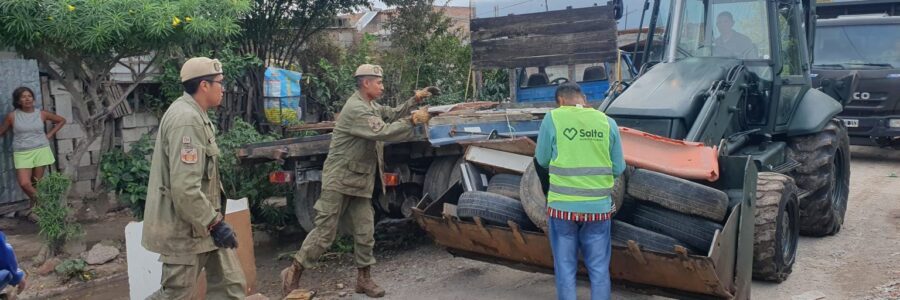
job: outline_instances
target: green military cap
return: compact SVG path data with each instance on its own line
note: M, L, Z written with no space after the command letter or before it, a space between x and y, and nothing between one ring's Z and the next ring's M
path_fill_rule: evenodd
M205 57L194 57L185 62L182 67L180 73L181 81L184 82L193 79L210 75L223 74L221 63L216 59L212 59Z
M372 76L383 77L383 68L377 65L367 64L361 64L357 69L353 77L366 76Z

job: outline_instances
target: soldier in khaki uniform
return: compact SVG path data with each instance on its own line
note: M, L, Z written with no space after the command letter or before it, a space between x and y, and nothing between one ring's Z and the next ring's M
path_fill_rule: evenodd
M384 107L374 101L383 95L382 68L376 65L363 64L356 69L357 91L345 103L334 128L328 156L324 164L321 195L314 207L316 211L315 227L306 237L291 266L280 272L285 295L298 288L301 274L303 270L314 266L315 262L331 245L335 238L339 221L346 220L355 241L354 250L358 272L356 293L364 293L370 297L382 297L386 293L370 278L370 266L376 262L373 256L374 238L374 210L371 202L376 176L383 168L383 142L409 140L413 135L413 122L409 117L411 109L431 94L424 89L416 92L415 96L396 108Z
M186 93L172 104L161 119L152 159L145 210L142 245L149 250L161 254L160 260L163 264L161 287L150 299L187 299L191 297L201 269L206 269L207 279L207 298L212 299L243 299L245 295L245 280L234 249L237 245L235 234L229 225L223 221L223 211L221 203L222 188L219 178L218 162L219 150L215 140L215 129L207 114L207 110L220 105L223 97L224 83L221 62L203 57L189 59L182 67L180 74Z

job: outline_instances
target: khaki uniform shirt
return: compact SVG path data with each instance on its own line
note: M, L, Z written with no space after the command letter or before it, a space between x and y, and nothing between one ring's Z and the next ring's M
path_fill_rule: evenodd
M334 191L347 195L368 198L372 197L375 181L376 168L382 173L383 163L383 142L405 141L413 137L413 126L409 119L410 110L416 105L415 99L411 98L401 105L395 108L382 106L373 101L366 101L357 91L346 102L341 111L335 126L328 154L323 169L323 189Z
M165 255L179 255L203 253L217 249L207 229L220 212L220 198L222 187L219 178L218 162L219 150L215 140L215 129L207 114L190 95L185 94L172 104L161 119L152 159L144 216L144 222L142 244L148 250Z

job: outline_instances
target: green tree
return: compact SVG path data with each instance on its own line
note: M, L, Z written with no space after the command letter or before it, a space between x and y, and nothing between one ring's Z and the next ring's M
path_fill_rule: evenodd
M26 57L35 59L54 79L59 80L72 95L74 121L81 125L87 137L78 140L73 154L65 168L66 175L75 176L76 166L91 144L107 130L106 124L113 109L126 99L129 95L146 76L149 68L137 68L120 62L125 57L143 57L152 66L178 46L199 40L212 41L222 40L240 33L238 18L250 10L251 6L248 0L209 1L199 0L106 0L102 1L82 0L0 0L0 44L11 46ZM118 64L129 69L133 78L119 96L108 93L106 87L111 84L110 71Z
M443 9L434 5L434 0L386 0L386 4L396 7L396 16L387 23L386 27L391 34L389 38L390 46L382 57L385 68L386 95L396 102L412 95L412 91L430 85L442 88L442 96L430 98L429 103L440 104L460 102L464 101L465 90L470 70L471 58L471 48L462 38L469 33L453 30L450 18L445 15Z
M256 8L241 19L242 37L240 41L240 53L253 55L265 61L267 66L275 66L291 69L297 69L295 64L304 53L301 51L314 36L326 28L334 25L337 15L353 12L360 8L370 6L369 0L253 0ZM262 91L265 67L260 66L248 73L249 93L256 99L255 106L252 110L256 111L258 120L264 120L262 107L263 103Z

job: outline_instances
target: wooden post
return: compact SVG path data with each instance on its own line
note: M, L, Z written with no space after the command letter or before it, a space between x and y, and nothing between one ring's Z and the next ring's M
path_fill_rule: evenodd
M518 102L517 100L517 96L516 89L517 91L518 74L515 68L510 68L512 69L508 69L509 75L509 93L510 97L509 101L510 103L514 103Z
M478 70L477 69L474 73L473 81L475 86L473 92L474 90L474 97L475 101L480 101L480 93L483 89L483 75L482 71Z

